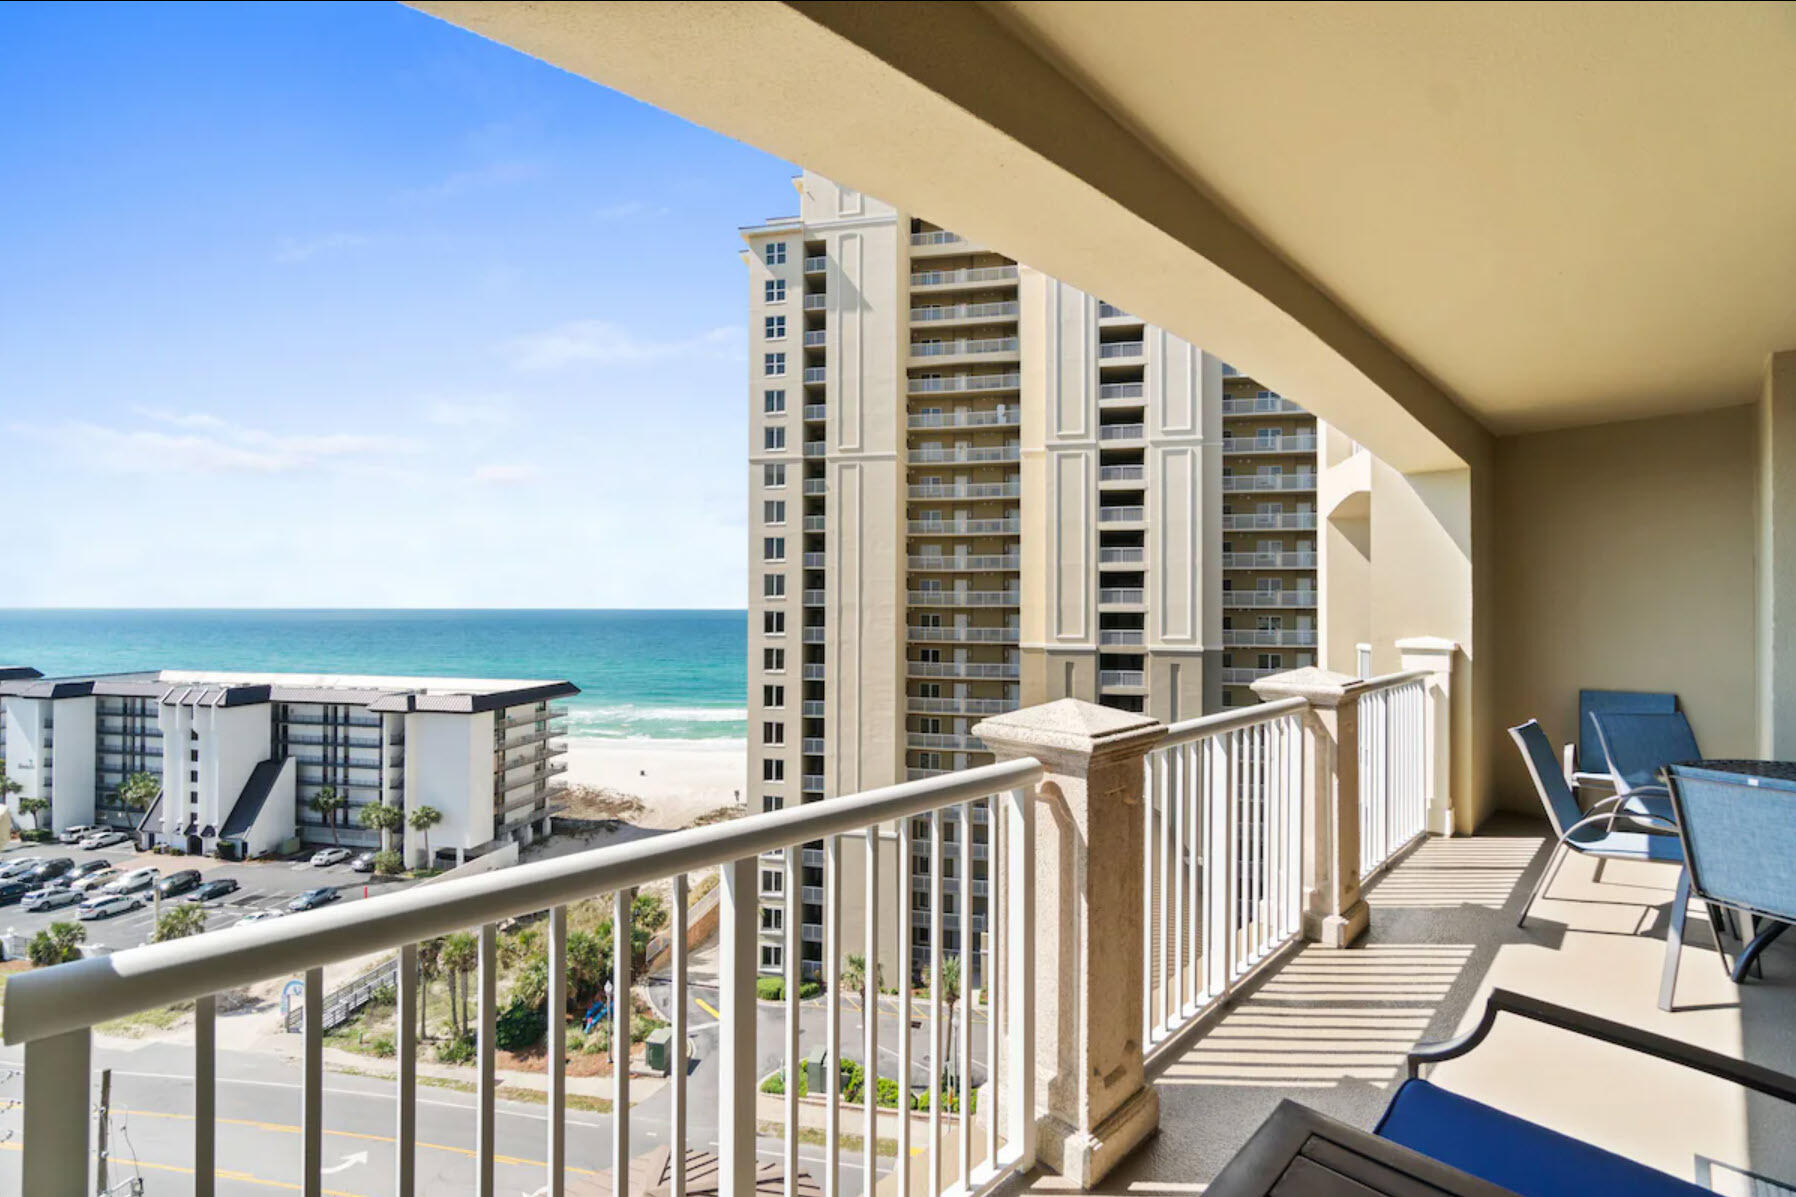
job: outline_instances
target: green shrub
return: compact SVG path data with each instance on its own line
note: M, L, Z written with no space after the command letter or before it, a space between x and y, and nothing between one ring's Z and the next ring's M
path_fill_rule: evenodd
M634 1043L643 1042L656 1030L669 1024L648 1014L637 1013L632 1017L631 1026L631 1038Z
M784 983L783 978L771 976L757 978L756 985L757 998L761 1000L775 1001L782 1000L784 995Z
M892 1077L880 1076L877 1081L876 1090L876 1104L881 1107L892 1108L897 1108L899 1101L899 1086L897 1080Z
M455 1065L470 1063L475 1056L475 1040L471 1034L464 1034L455 1038L444 1041L437 1046L436 1055L438 1062Z
M389 1034L378 1034L367 1040L367 1046L372 1053L381 1057L393 1057L396 1053L395 1039Z
M495 1020L494 1043L499 1050L515 1052L530 1048L542 1040L546 1033L547 1025L544 1011L539 1006L513 1001Z
M604 1021L595 1026L592 1032L586 1036L583 1051L588 1054L604 1054L609 1050L611 1035L610 1025L609 1021Z
M570 1028L565 1034L565 1049L568 1054L577 1054L584 1050L586 1040L586 1036L583 1031Z
M46 843L55 841L55 833L48 829L32 829L19 832L19 836L22 841L32 843Z
M760 1090L765 1093L778 1095L785 1093L784 1078L783 1070L772 1074L763 1080ZM800 1068L798 1074L798 1097L808 1096L808 1079L804 1070Z
M391 876L400 874L404 868L404 861L402 855L396 851L389 850L377 853L374 859L375 870L379 875Z
M375 988L370 996L370 1004L377 1006L392 1006L396 1004L397 992L395 985L391 983L383 983Z
M801 980L799 988L799 996L801 1000L806 1000L820 996L823 991L822 983L815 980Z

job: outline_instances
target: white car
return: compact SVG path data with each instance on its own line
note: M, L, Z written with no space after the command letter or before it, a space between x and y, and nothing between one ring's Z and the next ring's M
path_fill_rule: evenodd
M0 863L0 880L7 880L19 878L43 862L45 858L34 856L16 858Z
M105 885L102 892L110 894L129 894L148 889L155 885L160 875L158 869L146 867L127 872Z
M116 830L103 830L90 835L79 841L77 846L85 850L94 850L130 842L130 837L124 833Z
M102 893L83 902L78 911L78 918L82 921L108 917L137 909L141 904L141 900L128 894L110 893Z
M74 845L89 837L108 829L98 825L77 825L66 828L58 834L58 840L65 845Z
M250 913L239 921L239 925L251 924L283 917L286 912L282 910L261 910Z
M40 889L26 895L21 904L23 909L27 911L49 910L74 904L82 899L82 895L71 888L58 886Z
M324 867L337 864L350 859L353 854L350 849L339 847L332 847L320 850L313 855L310 860L311 865L315 867Z
M108 867L80 877L71 883L69 889L79 893L87 893L98 890L120 878L122 874L117 868Z

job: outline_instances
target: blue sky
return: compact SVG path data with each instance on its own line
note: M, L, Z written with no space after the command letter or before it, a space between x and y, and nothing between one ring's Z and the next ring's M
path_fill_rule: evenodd
M745 285L737 226L796 209L790 165L398 5L0 5L0 263L0 476L7 496L0 606L743 606L745 567Z

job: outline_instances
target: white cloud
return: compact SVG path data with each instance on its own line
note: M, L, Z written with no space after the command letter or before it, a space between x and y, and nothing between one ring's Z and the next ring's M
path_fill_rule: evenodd
M643 338L619 326L603 320L573 321L545 331L515 338L508 344L514 367L525 371L553 369L577 363L588 363L608 365L650 363L685 357L740 358L745 333L736 326L722 326L682 340L660 341Z
M475 483L485 485L515 485L535 481L541 474L534 466L523 464L492 463L479 466L472 472L472 479Z
M456 428L497 427L508 425L514 420L510 397L502 395L470 400L437 400L430 403L424 412L424 419L432 424Z
M371 241L367 236L344 232L337 232L303 240L288 237L282 239L274 254L274 261L284 264L293 264L306 261L321 254L336 252L365 245Z
M205 413L143 412L148 418L184 430L174 433L152 428L115 428L89 422L67 422L52 426L13 425L13 431L44 444L70 459L75 466L121 473L156 473L170 476L232 474L274 475L341 467L364 472L369 460L415 452L417 446L402 438L357 434L290 434L236 426Z
M446 199L473 192L514 185L540 177L544 173L540 164L519 160L503 160L468 170L454 172L436 182L401 192L403 199Z

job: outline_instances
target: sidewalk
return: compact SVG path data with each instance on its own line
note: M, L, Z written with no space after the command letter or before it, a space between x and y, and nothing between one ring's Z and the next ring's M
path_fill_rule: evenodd
M397 1075L397 1062L390 1058L368 1056L336 1048L325 1047L323 1054L326 1067L391 1078ZM416 1065L419 1076L466 1083L471 1089L478 1084L478 1073L473 1067L441 1064L424 1058L421 1051ZM642 1071L639 1064L631 1071L630 1092L632 1106L639 1105L658 1094L668 1081L659 1074ZM515 1088L547 1093L548 1073L500 1068L495 1071L497 1082ZM566 1077L567 1093L608 1100L612 1091L612 1077Z

